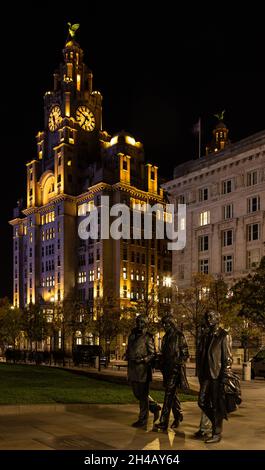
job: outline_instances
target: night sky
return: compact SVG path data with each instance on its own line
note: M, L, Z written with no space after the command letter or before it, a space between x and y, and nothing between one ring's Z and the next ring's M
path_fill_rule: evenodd
M216 3L206 11L195 11L190 3L187 12L179 11L173 13L169 2L164 2L156 8L152 2L146 13L142 11L143 2L114 3L108 10L101 1L100 7L94 7L92 2L78 2L86 7L71 7L64 13L64 3L55 1L28 7L25 1L20 10L5 12L6 18L1 20L1 51L0 55L1 107L0 119L1 155L0 282L0 297L12 294L12 230L8 223L18 198L26 194L25 163L36 156L35 134L43 128L43 94L52 87L54 70L62 59L61 51L67 36L67 22L79 22L81 26L77 39L85 53L85 61L94 74L94 87L103 93L103 127L111 133L124 129L128 131L145 144L146 159L157 163L163 176L170 178L176 164L197 157L197 145L191 129L201 115L203 147L211 138L211 131L216 121L212 114L225 109L225 121L230 130L230 137L233 142L265 128L265 29L262 11L242 12L242 3L240 7L241 18L231 14L228 3ZM55 8L58 3L60 10Z

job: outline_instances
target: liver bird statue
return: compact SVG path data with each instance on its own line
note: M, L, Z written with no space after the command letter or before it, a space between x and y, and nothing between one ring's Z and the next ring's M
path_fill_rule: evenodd
M69 35L72 37L70 38L74 38L77 30L79 29L80 25L81 24L73 24L73 25L69 22L68 21Z
M214 114L214 118L215 116L219 121L223 121L224 117L225 111L224 109L222 112Z

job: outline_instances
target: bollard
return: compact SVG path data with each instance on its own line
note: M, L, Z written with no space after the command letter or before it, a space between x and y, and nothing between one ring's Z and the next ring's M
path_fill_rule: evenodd
M251 362L249 361L247 362L243 362L243 380L246 381L250 381L251 379Z

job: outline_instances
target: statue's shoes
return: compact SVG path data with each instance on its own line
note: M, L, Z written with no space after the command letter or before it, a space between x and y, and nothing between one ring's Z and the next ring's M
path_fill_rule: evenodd
M179 417L174 419L173 424L172 422L171 428L174 429L178 428L181 421L182 423L183 419L183 415L179 415Z
M205 440L205 443L216 443L220 442L222 438L221 434L215 434Z
M154 425L152 430L155 432L167 432L168 428L168 426L162 423L159 423Z
M211 437L210 433L205 432L200 430L199 430L193 434L193 438L197 439L206 440L204 439L209 438Z
M132 427L139 428L146 427L147 425L147 421L143 421L139 420L135 422L132 425Z

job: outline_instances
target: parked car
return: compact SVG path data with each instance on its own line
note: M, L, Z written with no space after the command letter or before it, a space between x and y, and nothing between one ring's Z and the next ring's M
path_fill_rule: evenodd
M255 354L251 360L251 376L253 379L257 376L261 376L265 378L265 348L263 348L259 350L256 355Z
M73 359L74 365L87 364L92 367L95 367L96 363L96 358L100 356L100 364L105 367L107 366L107 358L104 353L101 346L97 345L78 345L74 347L73 352Z

